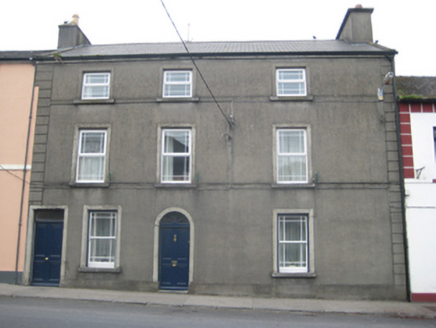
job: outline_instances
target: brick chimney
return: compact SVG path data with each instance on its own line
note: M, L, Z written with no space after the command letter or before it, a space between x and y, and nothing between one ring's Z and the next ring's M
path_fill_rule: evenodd
M374 9L372 8L362 8L362 5L356 5L356 7L348 9L347 13L343 21L337 36L336 39L339 40L344 40L349 42L358 43L373 42L371 15Z
M86 36L79 27L79 15L75 14L72 21L68 23L66 22L59 26L58 49L75 47L81 45L90 45L90 42Z

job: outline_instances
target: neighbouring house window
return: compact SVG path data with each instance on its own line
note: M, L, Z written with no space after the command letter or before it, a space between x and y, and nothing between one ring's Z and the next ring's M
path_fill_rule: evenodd
M76 182L87 183L100 183L105 181L107 136L107 130L80 130L79 136L78 153L76 173Z
M434 143L434 155L435 157L434 158L436 162L436 127L433 127L433 131Z
M108 99L110 90L110 73L85 73L83 77L82 99Z
M192 71L164 71L163 93L163 97L192 97Z
M88 267L93 268L114 268L115 264L117 236L117 211L89 211L88 242Z
M278 245L278 271L282 273L296 273L307 272L309 271L308 264L308 215L279 214L277 219Z
M191 137L191 129L163 129L162 132L161 177L161 182L172 183L189 183L191 180L191 146L192 142Z
M276 73L277 91L277 96L283 96L287 97L298 96L307 96L306 85L306 74L305 69L277 69Z
M305 129L295 129L287 128L285 129L278 129L276 138L277 150L277 159L276 164L277 168L277 183L308 183L308 166L307 143L307 133Z

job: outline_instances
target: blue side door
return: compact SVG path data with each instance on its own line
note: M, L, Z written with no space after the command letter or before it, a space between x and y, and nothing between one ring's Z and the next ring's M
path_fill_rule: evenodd
M59 286L60 280L61 259L62 249L63 221L37 221L35 229L34 249L32 285Z
M189 286L189 241L190 235L189 222L187 221L178 222L166 220L160 223L160 289L173 290L187 290Z

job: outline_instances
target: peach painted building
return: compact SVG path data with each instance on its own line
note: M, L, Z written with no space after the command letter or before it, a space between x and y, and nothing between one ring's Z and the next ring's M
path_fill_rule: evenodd
M25 250L28 200L34 129L36 116L36 102L38 94L38 88L34 86L34 76L35 68L31 60L33 52L0 52L0 204L0 283L21 283Z

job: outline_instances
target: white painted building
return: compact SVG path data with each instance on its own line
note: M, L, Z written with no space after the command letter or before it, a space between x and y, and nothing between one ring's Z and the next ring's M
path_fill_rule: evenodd
M405 185L405 197L408 249L410 292L412 301L419 302L436 302L436 98L436 78L422 77L401 77L397 78L399 95L402 96L399 106L400 112L401 132Z

